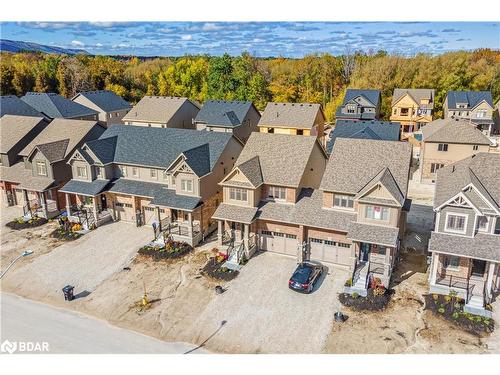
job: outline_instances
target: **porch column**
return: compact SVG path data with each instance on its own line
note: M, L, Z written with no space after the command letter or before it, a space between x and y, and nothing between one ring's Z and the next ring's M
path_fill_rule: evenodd
M48 220L48 212L46 203L45 192L40 192L40 203L42 210Z
M160 207L158 206L156 206L157 216L158 221L158 225L160 232L162 231L161 218L160 211Z
M244 247L247 253L249 250L249 224L244 224L244 225L243 239Z
M98 213L97 198L95 195L93 198L92 196L93 208L93 214L95 219L96 225L97 226L98 217Z
M28 194L26 189L21 190L23 191L23 195L24 203L29 205L29 203Z
M70 201L69 194L67 193L65 193L66 206L66 210L68 218L70 217L68 216L72 216L71 215Z
M135 220L136 226L139 226L139 224L137 220L138 216L138 210L137 206L136 197L134 196L132 196L132 202L134 218L133 217L134 222Z
M218 226L217 233L217 242L218 246L222 246L223 230L223 222L222 220L218 220L217 222Z
M432 263L430 279L430 283L431 285L435 285L437 276L437 272L439 261L439 254L437 253L433 253L432 258Z
M188 236L191 237L193 236L193 227L192 212L188 212Z
M495 268L495 263L491 262L489 262L488 272L487 276L486 287L486 294L488 299L488 303L491 298L492 294L492 289L493 279Z

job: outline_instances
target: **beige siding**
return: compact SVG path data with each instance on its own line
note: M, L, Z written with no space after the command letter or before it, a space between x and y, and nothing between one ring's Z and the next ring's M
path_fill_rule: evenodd
M312 188L316 189L319 188L324 171L327 163L327 159L319 144L316 143L313 149L309 158L301 180L299 186L302 188Z

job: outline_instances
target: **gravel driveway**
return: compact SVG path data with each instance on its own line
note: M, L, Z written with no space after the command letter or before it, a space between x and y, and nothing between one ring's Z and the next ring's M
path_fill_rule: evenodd
M62 294L61 289L64 285L69 284L75 286L75 294L92 291L104 280L127 265L137 252L138 248L152 239L152 229L148 227L136 228L133 224L122 222L116 222L102 226L78 239L64 244L54 249L50 253L40 256L28 264L16 268L9 272L2 281L8 283L11 288L15 288L17 294L28 296L32 295L61 298Z
M349 276L349 272L344 269L331 267L328 274L312 294L306 295L298 293L288 289L288 281L297 264L294 259L270 253L263 253L251 259L236 279L226 285L227 291L213 299L198 319L193 322L193 342L202 342L214 334L207 342L207 347L216 351L242 353L320 353L331 330L334 312L340 309L338 294L342 290L344 282ZM227 322L221 327L222 320Z

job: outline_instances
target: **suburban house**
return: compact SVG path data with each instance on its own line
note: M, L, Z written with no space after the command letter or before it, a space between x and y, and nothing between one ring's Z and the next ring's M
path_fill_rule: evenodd
M336 109L336 120L373 120L379 118L381 102L381 90L347 89L342 104Z
M218 242L221 249L228 251L228 267L239 268L238 264L244 256L249 257L257 249L295 257L299 261L308 259L349 268L353 273L353 286L360 293L365 293L370 277L379 277L386 286L389 282L403 230L409 203L406 196L411 155L411 145L402 142L338 138L328 164L323 148L309 137L296 137L288 135L254 133L250 137L233 169L221 183L224 193L224 200L212 217L218 221Z
M122 120L125 125L130 125L165 128L178 128L193 129L194 127L193 122L201 107L196 103L187 98L183 97L155 96L145 96L124 116Z
M16 204L14 190L12 184L3 178L6 171L19 161L19 152L25 148L49 123L44 117L32 117L6 114L0 118L0 161L1 179L0 184L2 191L2 204L5 206L12 206Z
M423 126L432 121L432 112L434 107L435 93L435 89L398 89L397 87L394 91L391 106L391 112L390 121L395 121L401 123L402 129L402 133L412 133L419 130Z
M446 96L443 107L444 119L453 117L469 121L477 126L485 135L489 136L492 134L494 122L493 119L493 101L491 92L487 91L449 91Z
M150 225L174 239L196 245L216 227L210 218L222 199L222 192L217 183L231 170L243 147L240 141L231 134L216 132L203 132L195 130L112 125L98 140L87 142L74 152L68 161L74 177L60 190L66 194L67 210L70 220L97 226L110 219L134 222L137 226ZM76 199L76 205L72 205L72 199Z
M71 179L71 169L67 164L70 155L85 142L97 138L104 132L104 128L94 121L55 119L46 126L32 123L40 122L42 118L34 118L30 124L38 131L39 127L44 127L32 140L23 138L28 135L31 139L28 125L21 126L22 121L18 119L12 120L5 116L2 120L2 149L4 140L4 126L13 128L7 133L6 143L14 143L18 139L24 144L28 143L18 154L18 161L8 166L1 166L1 174L0 179L7 195L11 195L13 204L22 206L25 214L35 214L49 218L56 216L65 205L64 195L59 194L59 188Z
M482 152L489 152L490 144L490 139L468 121L452 118L435 120L422 128L422 140L420 154L420 165L421 181L426 182L434 182L438 170L443 167L470 156Z
M401 127L399 123L372 120L368 121L337 120L333 129L329 135L326 148L328 153L331 154L335 141L338 138L370 139L375 140L400 141Z
M430 292L447 295L454 293L465 301L465 311L475 314L491 317L491 311L486 307L500 290L500 154L478 153L439 170L436 183L434 206L436 214L435 227L429 242L429 251L432 255L430 270Z
M295 135L313 136L319 139L323 143L325 118L322 108L320 104L306 103L285 103L269 102L266 107L258 124L259 132L264 133L286 134Z
M29 92L20 99L45 116L51 119L60 118L79 120L97 121L98 117L98 112L85 106L65 98L60 95L53 93L43 93Z
M24 116L39 117L43 117L43 115L27 104L15 95L0 96L0 117L7 115Z
M123 124L122 119L128 112L131 108L130 104L122 98L113 92L108 90L100 90L98 91L92 91L82 92L73 97L71 101L81 104L98 112L98 119L101 124L107 126L115 124Z
M207 100L194 119L194 125L197 130L202 130L224 132L231 133L245 143L251 132L257 131L257 125L261 117L259 112L255 107L251 101L237 101Z

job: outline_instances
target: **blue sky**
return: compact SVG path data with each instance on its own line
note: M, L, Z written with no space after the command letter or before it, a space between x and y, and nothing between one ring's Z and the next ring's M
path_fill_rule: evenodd
M352 50L370 51L385 50L391 53L410 55L420 52L436 54L454 50L484 48L500 49L500 23L488 22L410 22L404 23L382 22L194 22L1 22L0 26L2 39L19 40L70 48L81 48L93 54L129 54L145 56L176 56L188 54L201 54L220 55L226 52L232 55L238 55L245 50L257 56L274 56L301 57L307 54L327 52L334 54L341 54L348 48Z

